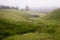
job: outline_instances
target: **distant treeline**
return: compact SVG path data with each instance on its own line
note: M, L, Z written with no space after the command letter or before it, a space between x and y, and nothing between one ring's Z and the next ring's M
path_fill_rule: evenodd
M0 5L0 9L18 9L18 7L11 6L10 8L10 6Z

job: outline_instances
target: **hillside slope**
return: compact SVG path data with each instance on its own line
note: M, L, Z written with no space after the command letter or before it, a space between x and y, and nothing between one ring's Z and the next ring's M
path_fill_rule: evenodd
M37 25L41 28L39 30L41 31L39 32L34 33L36 32L33 33L29 33L21 35L17 35L10 37L9 37L3 40L60 40L60 9L56 9L58 10L55 10L49 14L47 16L46 14L46 18L45 16L43 20L42 21L42 25L40 20L39 22L39 25Z
M4 38L8 36L16 35L16 34L24 34L24 33L33 32L36 31L37 28L37 25L35 25L39 18L40 19L40 14L39 17L34 17L34 16L32 16L32 14L37 14L37 12L36 13L35 12L32 13L32 12L21 11L21 10L13 10L13 9L0 9L0 40L2 40ZM34 20L32 21L32 19ZM30 14L31 13L31 14ZM39 13L38 13L39 14ZM34 22L33 22L34 21Z
M60 8L58 9L57 9L53 11L46 16L46 19L52 20L56 20L59 21L60 19Z

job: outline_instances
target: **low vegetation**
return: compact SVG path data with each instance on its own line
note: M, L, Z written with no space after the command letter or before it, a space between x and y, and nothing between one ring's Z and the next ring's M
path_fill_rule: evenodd
M59 22L60 16L59 17L60 14L60 9L57 9L52 12L42 17L41 18L39 13L39 17L35 18L37 17L34 17L30 14L31 12L27 12L16 10L15 11L11 10L7 11L8 10L0 10L1 11L0 14L0 40L60 40L60 20ZM5 14L4 15L4 13L5 13ZM34 13L32 13L32 14L33 14ZM29 16L28 17L28 15L29 15ZM8 17L7 18L7 16L8 16Z

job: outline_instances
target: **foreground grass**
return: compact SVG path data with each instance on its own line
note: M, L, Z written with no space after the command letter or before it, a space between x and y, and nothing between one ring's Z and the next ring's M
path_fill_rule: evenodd
M29 18L31 18L31 16L33 13L31 14L23 11L20 11L20 10L9 10L9 9L2 9L0 10L0 40L4 39L5 37L12 36L12 35L16 35L16 34L24 34L24 33L28 33L28 32L34 32L36 29L37 28L37 25L34 24ZM40 17L38 19L40 19ZM35 18L33 17L33 18ZM35 20L35 19L34 19ZM36 19L37 20L37 19Z
M52 40L52 39L49 34L43 33L28 33L26 34L21 35L17 35L10 37L9 37L3 40Z
M25 12L22 12L22 13L18 11L18 12L17 11L15 12L11 10L11 11L6 11L5 9L4 12L2 10L0 14L2 14L0 15L0 37L1 39L0 40L2 40L3 39L3 40L60 40L60 22L59 19L60 19L60 16L59 15L60 15L60 11L59 10L55 11L50 14L47 15L48 16L40 20L40 17L38 17L39 20L36 20L34 17L31 16L31 15ZM9 17L8 18L6 14L4 14L4 12L7 13ZM29 18L32 18L33 19L33 21L30 20ZM10 13L13 13L13 14L10 14ZM19 13L21 13L20 15ZM25 15L24 13L26 13ZM3 15L2 17L1 15ZM21 18L19 18L21 16ZM15 19L17 19L17 21ZM23 20L22 22L21 20ZM31 13L29 12L29 13ZM18 13L16 14L16 13ZM52 13L54 13L52 14ZM17 16L19 16L17 17ZM13 19L13 21L12 20ZM6 38L6 37L8 37ZM8 13L9 13L9 14ZM22 14L23 13L23 14ZM18 14L18 15L17 14ZM9 15L10 15L10 16ZM17 16L16 16L17 15ZM51 16L52 15L52 16ZM22 19L21 18L22 18ZM10 20L11 19L11 20ZM20 19L21 19L21 20ZM24 19L24 20L23 20ZM5 38L5 39L4 39Z

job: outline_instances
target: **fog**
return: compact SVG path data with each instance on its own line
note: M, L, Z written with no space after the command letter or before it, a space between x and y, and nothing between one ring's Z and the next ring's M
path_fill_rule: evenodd
M60 7L60 0L0 0L0 5L5 5L14 6L18 6L19 8L23 8L27 5L31 8L43 8L56 7Z

